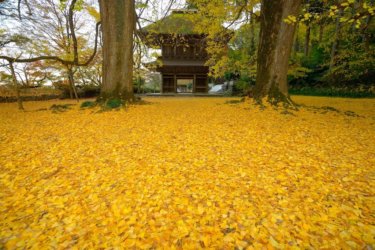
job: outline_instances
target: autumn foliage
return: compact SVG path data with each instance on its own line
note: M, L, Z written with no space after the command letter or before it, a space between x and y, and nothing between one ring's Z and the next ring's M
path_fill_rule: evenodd
M285 112L271 108L260 110L247 102L241 103L225 98L149 98L147 105L135 105L118 111L100 112L94 108L80 109L78 103L59 110L50 110L51 104L66 104L70 101L25 102L26 112L17 111L15 104L0 104L0 249L46 248L71 249L125 248L132 249L197 249L206 247L213 249L295 249L371 249L375 244L374 194L375 136L375 101L371 99L356 100L301 97L293 100L305 104L299 111Z

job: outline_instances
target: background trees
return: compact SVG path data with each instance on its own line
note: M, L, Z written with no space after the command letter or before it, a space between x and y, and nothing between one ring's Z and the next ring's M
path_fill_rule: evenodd
M307 0L302 2L301 7L296 14L286 18L284 22L296 27L291 56L289 62L288 74L287 80L292 93L302 93L316 89L319 94L333 95L354 89L358 92L370 88L374 85L373 78L374 72L373 68L374 58L372 53L374 45L374 27L373 16L374 12L373 1L319 1ZM256 83L256 65L257 51L260 40L258 40L261 22L259 17L262 4L256 1L211 1L197 0L193 1L207 21L201 23L202 29L211 32L213 37L222 28L233 31L233 36L226 51L218 53L217 48L209 48L209 53L218 55L210 63L213 76L218 77L230 76L230 72L240 72L241 76L235 87L246 92ZM267 42L272 40L266 36ZM266 21L271 19L268 15Z
M358 92L352 94L359 95L365 94L362 90L371 88L374 84L373 80L374 70L374 57L371 51L366 51L366 46L373 48L375 44L374 37L367 39L363 37L363 33L374 32L374 24L372 21L373 9L371 1L331 1L316 4L312 1L304 4L305 14L301 14L298 19L303 21L298 25L297 34L300 41L305 38L307 26L304 20L309 19L311 32L310 39L310 48L307 56L304 52L306 45L294 46L294 50L292 54L291 61L293 65L290 77L290 83L292 87L292 93L300 93L308 90L321 89L327 90L323 94L330 95L339 94L345 92L349 95L352 90ZM297 37L295 43L297 45Z
M92 10L90 13L90 5L82 0L63 1L45 0L31 0L27 2L26 6L33 6L32 12L27 14L26 18L12 14L4 15L8 20L7 37L21 36L17 34L27 34L27 41L20 46L13 48L4 46L3 52L8 55L0 55L1 59L14 63L29 63L44 60L49 60L48 66L55 68L55 74L62 76L65 75L69 82L70 96L78 97L74 81L74 74L78 67L89 65L94 58L97 50L97 40L99 29L99 23L95 24L92 20ZM6 2L10 10L15 9L14 4L7 1ZM18 10L21 13L22 8ZM79 17L82 21L78 21ZM20 79L15 79L16 82Z

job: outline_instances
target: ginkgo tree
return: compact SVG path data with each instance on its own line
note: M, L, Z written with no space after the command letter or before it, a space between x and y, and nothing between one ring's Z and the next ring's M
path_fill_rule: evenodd
M135 28L135 4L134 0L118 1L112 1L100 0L100 12L102 25L103 45L103 81L99 101L102 102L106 102L109 100L116 99L127 102L134 101L133 84L133 36Z
M289 58L293 42L295 27L295 23L288 23L285 21L288 17L295 16L299 13L299 9L301 4L301 0L288 0L267 1L263 0L261 4L260 23L260 37L258 51L257 72L256 83L253 94L257 102L261 102L265 98L272 104L277 104L281 102L287 105L293 105L288 92L287 76L289 63Z
M236 30L236 35L230 45L230 54L222 53L223 48L209 47L209 54L214 55L209 62L209 66L217 73L222 74L227 71L240 69L248 74L256 71L256 85L250 95L259 103L267 101L273 104L283 103L287 106L295 106L289 95L288 86L288 74L292 77L303 77L311 70L302 66L300 56L295 53L302 48L305 61L309 59L311 50L311 40L318 25L319 43L323 41L323 36L328 38L331 48L327 48L327 40L324 50L330 52L330 63L332 69L337 64L339 46L343 26L351 26L351 32L362 33L360 38L363 42L364 49L369 53L371 19L374 14L373 1L368 0L359 2L353 0L339 1L270 1L217 1L193 0L194 4L201 11L204 21L199 23L202 31L206 31L214 36L221 32L234 24L242 26ZM251 38L254 32L254 21L260 23L260 34L257 40L257 53L245 51L236 51L237 49L246 48L246 46L237 47L239 39L246 37L249 44L255 40ZM299 35L294 36L297 25L304 33L305 39L304 44L300 44ZM294 60L290 61L290 53L294 44ZM327 63L321 59L320 66L324 67ZM257 58L255 71L253 59ZM352 49L350 53L359 54ZM363 62L369 61L367 56ZM325 33L324 28L329 25ZM360 62L353 61L353 65ZM247 31L249 36L243 34ZM247 66L248 70L244 70Z
M105 103L111 100L120 101L117 103L127 103L135 101L133 86L133 78L134 68L137 72L135 73L138 77L139 66L134 67L134 63L140 60L133 60L136 52L138 57L140 54L135 47L140 45L135 43L142 40L133 38L137 34L136 29L142 29L141 20L145 19L150 23L149 17L145 18L146 13L144 9L149 7L153 13L156 7L150 7L158 5L157 1L142 0L138 1L131 0L121 1L111 1L99 0L100 12L102 25L103 45L103 81L100 96L97 100L101 103ZM158 13L162 15L166 14L176 2L175 0L165 1L167 8L166 13Z
M288 92L287 77L290 51L292 46L295 28L295 22L287 22L287 18L293 18L299 14L301 2L300 0L286 1L254 1L227 1L220 3L222 1L215 1L195 0L194 2L198 8L204 15L209 17L207 21L202 25L206 24L206 30L213 36L214 40L218 33L222 33L223 29L227 30L237 22L246 22L245 14L252 14L251 19L257 18L254 14L254 9L260 8L259 21L260 19L260 31L257 60L257 68L256 85L252 94L259 104L265 97L270 102L274 104L281 102L292 105Z

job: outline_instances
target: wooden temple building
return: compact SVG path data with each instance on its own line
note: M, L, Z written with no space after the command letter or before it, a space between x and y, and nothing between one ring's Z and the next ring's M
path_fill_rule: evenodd
M195 32L194 27L194 17L197 13L197 10L186 9L182 10L175 10L168 16L142 29L143 38L147 46L156 49L161 49L161 55L155 64L154 69L162 74L162 80L161 93L207 93L208 89L208 74L209 68L205 64L208 58L206 47L207 44L206 39L207 35Z

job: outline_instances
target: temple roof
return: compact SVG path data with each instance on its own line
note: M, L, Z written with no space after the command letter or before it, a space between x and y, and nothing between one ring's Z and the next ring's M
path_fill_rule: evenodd
M140 31L141 38L145 43L148 46L156 48L160 48L162 44L171 44L176 42L183 43L187 44L200 42L206 39L207 35L195 28L199 25L195 25L199 23L202 17L198 13L198 9L179 9L173 10L171 14L147 26L142 28ZM215 41L221 41L227 43L232 36L233 36L233 32L225 30L223 26L223 31L214 38Z
M185 35L194 34L200 34L195 30L195 26L197 10L195 9L180 9L178 10L173 10L171 14L162 19L143 28L142 32L158 34L181 34Z

